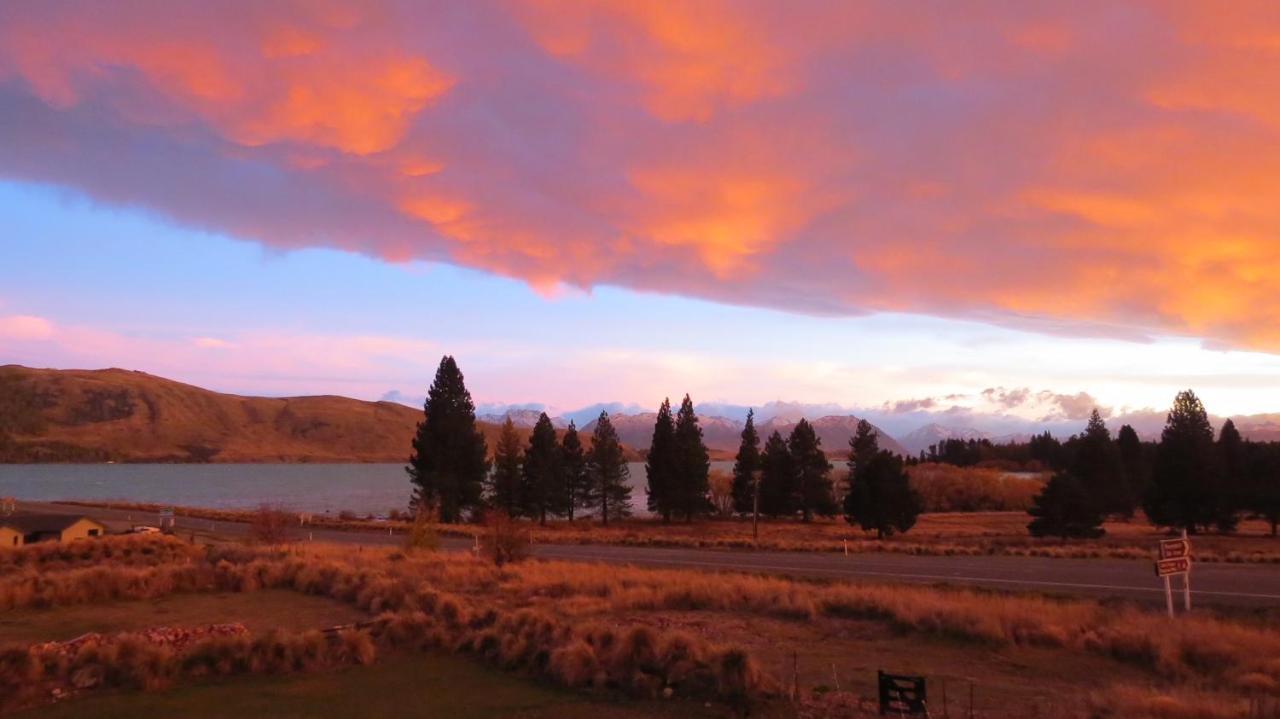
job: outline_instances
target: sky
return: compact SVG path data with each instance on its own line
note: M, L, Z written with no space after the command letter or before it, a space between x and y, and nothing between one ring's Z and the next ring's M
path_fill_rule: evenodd
M1280 71L1280 12L1270 3L879 3L463 1L431 3L368 2L359 8L305 0L279 3L20 3L0 5L0 361L51 367L130 367L228 392L279 395L326 393L419 402L442 354L456 355L481 405L530 404L564 411L603 401L652 408L666 395L751 406L781 400L876 410L879 416L976 424L1078 422L1096 405L1109 416L1168 407L1176 391L1194 387L1215 415L1280 412L1280 104L1270 82Z

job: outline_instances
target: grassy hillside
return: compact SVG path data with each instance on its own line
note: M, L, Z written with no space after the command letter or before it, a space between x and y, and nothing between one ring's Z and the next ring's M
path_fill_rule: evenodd
M0 367L0 461L301 462L401 462L407 458L416 424L423 417L420 410L389 402L370 402L335 396L276 398L250 397L219 393L143 373L118 369L92 370L48 370L9 365ZM492 450L499 428L488 423L479 423Z

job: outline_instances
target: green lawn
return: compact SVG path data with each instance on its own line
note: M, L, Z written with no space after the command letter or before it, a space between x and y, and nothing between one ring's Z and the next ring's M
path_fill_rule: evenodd
M367 615L345 603L286 590L265 590L250 593L192 594L174 594L150 601L128 601L0 612L0 645L8 643L29 644L44 641L64 641L88 632L107 633L138 630L161 626L186 627L219 623L244 623L251 631L262 632L275 628L298 630L321 628L363 620Z
M20 713L21 719L58 718L135 719L139 717L180 717L187 719L220 717L289 719L316 718L350 719L392 717L452 719L471 719L516 717L522 719L640 719L644 717L728 717L726 711L678 701L611 703L601 698L553 688L493 670L465 658L431 654L382 656L376 664L329 673L272 677L244 677L214 684L186 686L156 693L105 693Z

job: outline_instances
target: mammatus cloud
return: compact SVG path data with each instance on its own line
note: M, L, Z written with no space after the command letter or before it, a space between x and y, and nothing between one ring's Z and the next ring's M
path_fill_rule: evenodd
M145 207L181 222L284 248L327 245L397 261L413 258L452 262L523 279L541 288L605 284L797 311L834 314L902 310L1065 332L1115 335L1184 334L1218 345L1280 351L1280 202L1280 105L1270 79L1280 74L1279 21L1269 3L1234 3L1229 14L1202 3L1046 3L913 6L890 2L785 4L750 0L655 3L468 0L414 5L387 0L348 8L304 0L279 4L134 2L110 4L10 3L0 7L0 175L73 187L102 202Z

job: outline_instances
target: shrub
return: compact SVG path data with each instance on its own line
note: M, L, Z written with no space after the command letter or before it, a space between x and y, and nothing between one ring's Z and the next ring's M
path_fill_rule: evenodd
M528 529L523 528L505 512L496 510L486 513L484 520L484 529L481 539L481 552L496 565L500 567L509 563L521 561L527 557L529 549Z
M269 545L278 545L289 541L292 527L296 521L295 515L282 509L269 506L264 504L251 516L249 524L249 531L251 539L258 544Z

